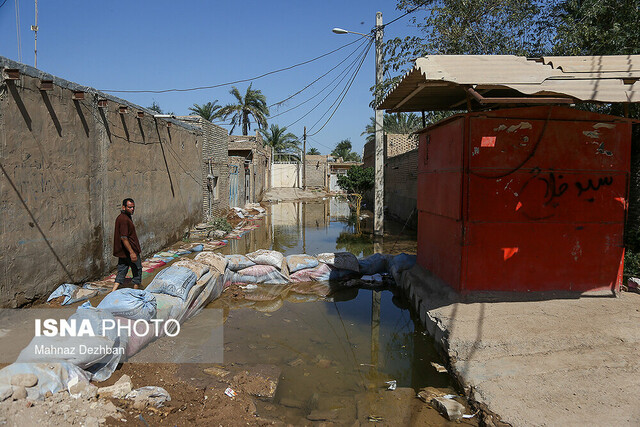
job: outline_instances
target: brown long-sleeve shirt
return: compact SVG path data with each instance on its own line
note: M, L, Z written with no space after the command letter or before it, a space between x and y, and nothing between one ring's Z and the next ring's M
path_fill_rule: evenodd
M129 254L122 242L121 237L127 237L133 251L137 254L141 253L140 245L132 219L125 213L122 211L115 221L114 236L113 255L120 258L124 258L129 256Z

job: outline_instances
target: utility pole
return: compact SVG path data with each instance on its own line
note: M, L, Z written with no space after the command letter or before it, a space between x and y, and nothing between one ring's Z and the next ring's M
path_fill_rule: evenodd
M305 191L307 186L306 163L306 138L307 140L306 126L304 126L303 141L303 154L302 158L303 160L303 188Z
M384 150L383 131L382 127L383 123L383 111L374 108L375 116L375 185L374 190L375 204L374 215L374 235L378 236L382 236L384 232ZM382 13L377 11L376 16L375 38L376 58L375 64L376 72L376 82L375 103L377 108L380 99L378 90L383 80L383 65L382 67L383 55L382 48L383 34Z
M37 68L37 44L38 22L38 4L37 0L35 0L35 25L31 25L31 30L34 31L35 38L34 47L34 68Z

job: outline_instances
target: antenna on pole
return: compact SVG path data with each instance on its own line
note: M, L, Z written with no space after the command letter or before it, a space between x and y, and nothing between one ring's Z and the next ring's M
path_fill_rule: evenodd
M37 44L38 22L38 2L39 1L35 0L35 25L31 25L31 30L34 31L35 40L34 43L34 67L37 68Z

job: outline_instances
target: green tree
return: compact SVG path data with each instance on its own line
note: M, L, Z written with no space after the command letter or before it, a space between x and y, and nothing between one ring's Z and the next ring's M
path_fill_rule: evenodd
M340 157L345 161L353 161L357 162L361 160L360 154L352 151L352 144L349 139L345 139L339 142L331 153L331 155L337 158Z
M342 189L348 193L355 193L362 194L374 187L375 179L375 175L374 168L370 167L366 168L359 166L354 166L348 170L346 174L338 176L337 183Z
M265 95L259 90L253 90L251 83L243 97L234 85L229 93L237 99L237 104L229 104L221 108L216 115L226 120L230 118L231 132L232 134L236 126L242 126L242 135L248 135L248 132L251 128L251 117L255 122L260 130L267 128L267 118L269 115L269 110L267 106Z
M159 114L164 114L163 111L157 102L154 99L151 106L147 107L150 110L155 112Z
M383 126L382 128L384 133L399 134L409 134L421 128L422 128L422 120L414 113L404 113L401 112L390 114L385 113L383 117ZM364 132L360 136L367 135L366 142L375 141L375 117L371 117L370 122L366 127Z
M321 154L319 150L317 148L313 147L311 147L307 152L308 155L319 155Z
M189 111L190 111L203 118L211 122L217 117L217 111L222 107L216 103L219 101L217 99L212 102L208 102L203 105L201 105L194 103L193 106L189 107Z
M273 148L275 153L297 153L299 150L300 142L296 135L287 131L286 127L281 128L276 124L271 124L269 129L261 129L260 131L263 136L264 145Z

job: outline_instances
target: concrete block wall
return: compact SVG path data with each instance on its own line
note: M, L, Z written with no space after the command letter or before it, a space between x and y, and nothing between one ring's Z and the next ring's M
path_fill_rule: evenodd
M385 134L386 148L386 155L388 158L397 156L410 151L414 150L418 148L418 135L410 134Z
M72 83L19 63L0 57L0 225L0 307L18 307L46 297L61 283L79 283L108 274L118 261L112 255L113 226L123 198L132 197L137 204L134 219L144 255L149 254L181 238L187 229L202 219L202 132L197 128L169 119L154 118L154 112L87 87ZM10 80L6 69L18 69L18 80ZM43 80L54 81L51 90L40 90Z
M306 155L306 184L307 188L311 188L324 189L328 186L327 183L328 168L327 163L327 157L322 155Z
M418 151L419 150L415 149L407 152L387 159L385 163L385 197L384 204L387 210L387 215L403 223L410 217L408 227L417 228L417 195Z
M229 208L229 167L228 144L228 134L227 130L210 122L199 116L181 116L176 118L186 123L192 124L200 128L203 134L202 151L202 178L203 182L202 191L203 220L207 221L216 216L224 216ZM209 174L213 176L213 179L208 179Z

